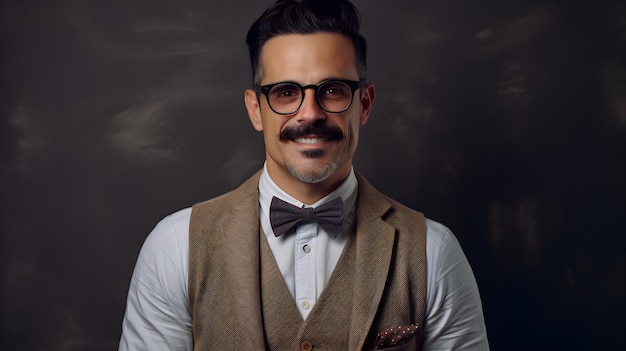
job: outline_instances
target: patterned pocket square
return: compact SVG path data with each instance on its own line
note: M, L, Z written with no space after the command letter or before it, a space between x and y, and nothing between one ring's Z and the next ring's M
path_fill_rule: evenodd
M379 333L378 333L375 345L375 349L380 349L395 346L401 345L408 342L415 335L418 330L418 326L416 324L412 324L407 326L401 326L389 328Z

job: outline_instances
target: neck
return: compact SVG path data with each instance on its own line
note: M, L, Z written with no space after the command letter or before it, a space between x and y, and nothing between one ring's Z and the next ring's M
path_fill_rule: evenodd
M284 191L291 196L301 202L308 205L315 203L339 187L350 174L351 168L350 164L344 169L339 169L332 175L328 178L318 183L310 183L304 182L296 178L281 168L269 162L267 162L267 170L269 175L276 185L280 187Z

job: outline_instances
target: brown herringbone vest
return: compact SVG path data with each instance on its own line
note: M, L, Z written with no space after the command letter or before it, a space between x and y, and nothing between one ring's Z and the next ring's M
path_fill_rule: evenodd
M311 345L314 350L373 350L377 334L387 328L417 324L421 330L424 315L426 274L425 265L425 223L422 215L399 204L377 192L365 179L358 175L359 191L357 202L356 232L350 237L334 271L307 319L303 321L286 286L259 225L258 182L259 172L235 191L193 207L190 225L189 262L189 296L193 322L194 350L299 350ZM419 332L409 343L392 350L420 350Z

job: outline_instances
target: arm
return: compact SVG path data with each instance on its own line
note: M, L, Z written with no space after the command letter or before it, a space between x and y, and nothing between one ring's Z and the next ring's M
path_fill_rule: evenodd
M489 350L480 296L474 275L459 243L449 229L438 223L431 221L427 221L427 262L428 267L427 288L427 302L424 329L424 341L423 350L428 351L461 350L473 350L478 351Z
M128 294L126 311L123 322L121 339L119 347L119 351L156 350L192 350L192 323L189 307L187 288L188 240L188 228L190 208L167 217L158 224L144 242L133 273Z

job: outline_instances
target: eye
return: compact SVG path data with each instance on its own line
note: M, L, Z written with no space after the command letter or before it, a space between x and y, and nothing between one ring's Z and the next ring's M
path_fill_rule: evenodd
M286 99L291 99L300 96L300 89L296 86L292 84L281 84L276 86L271 90L270 94L272 98L281 100Z
M324 85L320 87L320 97L324 99L342 99L349 98L351 94L351 90L347 85L342 82L329 82L324 84Z
M283 89L275 93L278 95L282 97L289 97L295 95L295 92L292 90Z

